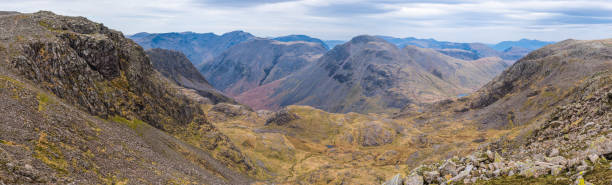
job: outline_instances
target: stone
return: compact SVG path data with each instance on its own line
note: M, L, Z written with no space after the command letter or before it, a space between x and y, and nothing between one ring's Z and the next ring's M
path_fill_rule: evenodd
M563 171L565 167L561 165L555 165L550 167L551 175L556 176L560 175L562 171Z
M600 157L596 154L592 154L588 156L589 160L593 163L597 163L597 162L599 158Z
M445 176L446 175L451 175L453 176L457 175L457 165L453 162L450 160L448 160L439 168L441 175Z
M458 174L449 180L452 182L456 182L460 181L465 178L469 176L470 174L470 173L474 167L472 166L474 165L468 165L465 169Z
M24 168L27 170L31 170L34 168L29 164L25 164Z
M434 182L438 179L439 176L440 178L440 173L437 171L430 171L428 172L423 172L423 176L425 181L430 184Z
M404 180L404 185L423 185L424 183L423 177L417 174L413 174L411 175L406 177L405 182Z
M547 162L552 163L550 164L563 165L565 166L568 163L566 159L564 157L560 156L557 156L553 157L547 158Z
M556 148L554 148L550 151L549 156L550 157L555 157L559 155L559 150Z
M486 155L488 158L488 160L493 161L495 160L495 156L494 153L489 150L486 151Z
M520 174L525 177L539 177L543 175L549 174L550 169L546 166L537 166L533 165L535 166L524 167L521 171Z
M401 178L401 174L398 174L396 175L391 179L383 183L383 185L403 185L403 179Z

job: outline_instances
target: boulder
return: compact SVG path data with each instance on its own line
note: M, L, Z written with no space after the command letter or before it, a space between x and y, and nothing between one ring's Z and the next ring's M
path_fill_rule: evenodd
M597 163L597 162L599 158L600 157L596 154L592 154L588 156L589 160L593 163Z
M407 176L404 182L404 185L423 185L424 183L423 177L417 174L414 174Z
M549 153L549 157L555 157L559 155L559 150L557 148L553 148Z
M560 156L557 156L548 158L547 159L546 161L552 164L559 165L564 165L564 166L568 163L566 159L564 157Z
M396 175L391 179L383 183L382 185L403 185L403 179L401 178L401 174L398 174Z
M457 165L452 161L451 160L447 160L439 169L442 176L450 175L453 176L457 175L458 171L457 169Z
M423 172L423 176L426 183L431 184L437 181L438 177L440 177L440 173L439 172L434 170L434 171Z
M469 176L471 171L472 171L473 167L473 165L468 165L465 169L458 174L449 180L452 182L456 182L460 181Z
M552 165L554 166L550 166L551 175L556 176L560 175L561 173L565 168L565 166L559 165Z

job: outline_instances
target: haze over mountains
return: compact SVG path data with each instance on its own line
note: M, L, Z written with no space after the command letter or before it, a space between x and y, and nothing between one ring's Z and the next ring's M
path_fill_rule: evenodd
M82 17L61 16L45 10L35 13L0 12L0 184L335 184L374 184L397 185L452 184L609 184L612 174L612 39L594 40L567 40L545 46L522 56L530 48L522 42L511 43L501 52L483 44L436 42L429 40L399 39L404 47L379 36L359 35L328 50L319 39L298 35L276 38L258 38L242 31L219 35L188 33L151 34L142 33L133 40L116 31ZM198 68L189 57L201 58ZM522 58L516 61L504 59L504 55ZM147 48L161 45L172 49ZM141 47L136 41L149 45Z

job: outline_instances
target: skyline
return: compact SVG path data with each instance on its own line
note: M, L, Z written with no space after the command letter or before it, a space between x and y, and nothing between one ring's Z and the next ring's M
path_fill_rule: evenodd
M344 0L329 2L322 0L263 0L257 1L235 0L153 0L149 1L139 0L129 1L111 0L103 2L88 0L5 0L0 3L4 11L35 12L39 10L49 10L61 15L83 16L129 35L141 32L155 33L176 32L192 32L221 34L236 30L241 30L260 37L274 37L295 34L301 34L325 40L347 40L358 35L383 35L401 38L412 37L427 39L431 38L442 41L495 43L506 40L533 39L548 41L558 41L571 38L584 40L610 38L612 27L612 2L604 1L530 1L436 0L432 1L414 0L403 1L397 0Z

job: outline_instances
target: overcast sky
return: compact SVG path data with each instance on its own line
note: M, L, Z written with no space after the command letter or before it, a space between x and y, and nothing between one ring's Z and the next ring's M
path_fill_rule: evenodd
M323 39L334 39L347 40L354 36L364 34L403 37L431 38L448 41L493 43L504 40L516 40L523 38L556 41L572 38L577 39L593 39L612 38L612 0L556 1L533 1L517 0L495 1L473 0L276 0L0 0L0 9L24 12L34 12L40 10L49 10L59 14L86 17L128 34L140 32L181 32L185 31L222 33L237 30L243 30L260 37L277 36L292 34L304 34Z

